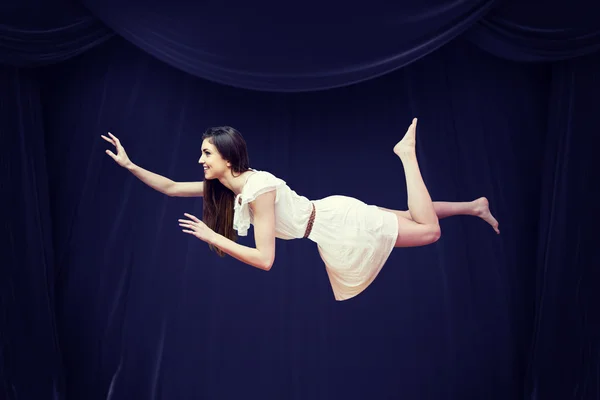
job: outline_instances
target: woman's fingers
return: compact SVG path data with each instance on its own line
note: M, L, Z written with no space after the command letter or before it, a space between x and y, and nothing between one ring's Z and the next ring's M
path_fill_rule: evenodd
M184 215L196 222L201 222L198 218L190 214L186 213L184 213Z
M114 141L111 139L103 135L101 135L102 138L108 142L114 145L115 145Z
M116 161L116 157L117 157L114 153L109 150L104 151L107 153L105 154L107 154Z
M108 133L111 137L113 140L115 145L118 149L121 148L121 144L119 139L111 133L109 131Z
M179 220L179 225L183 227L186 227L192 229L194 228L194 223L191 221L180 219Z
M119 154L122 147L118 139L112 133L108 132L108 134L112 137L110 138L109 138L103 135L101 135L102 138L113 145L117 148L117 151Z

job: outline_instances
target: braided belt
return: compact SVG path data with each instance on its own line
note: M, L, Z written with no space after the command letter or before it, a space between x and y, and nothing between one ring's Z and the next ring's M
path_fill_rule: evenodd
M312 204L312 210L306 229L304 236L304 238L308 238L312 230L312 229L316 214L314 203L310 203Z

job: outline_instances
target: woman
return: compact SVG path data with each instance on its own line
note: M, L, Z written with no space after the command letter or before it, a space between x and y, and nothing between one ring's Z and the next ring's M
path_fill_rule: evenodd
M203 221L188 213L178 221L184 232L206 242L221 255L227 254L247 264L268 271L275 260L275 239L307 238L315 243L324 262L336 300L347 300L365 290L376 277L395 247L410 247L427 245L436 242L441 235L438 219L456 215L469 215L478 216L490 224L498 234L498 223L490 213L487 200L483 197L471 202L432 202L421 175L415 152L417 119L415 118L403 138L393 149L404 166L408 197L408 211L397 211L369 205L351 197L333 196L313 201L296 193L284 181L265 171L250 169L246 144L241 134L231 127L210 128L204 133L199 163L204 167L204 180L199 182L176 182L146 170L131 162L118 138L109 133L110 137L101 136L116 148L117 154L107 150L107 154L146 184L164 194L177 197L203 196ZM255 248L236 244L236 235L246 236L250 224L254 224Z

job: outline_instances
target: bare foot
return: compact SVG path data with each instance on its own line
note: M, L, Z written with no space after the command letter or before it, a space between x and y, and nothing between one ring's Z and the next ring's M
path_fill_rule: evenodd
M491 213L489 209L489 203L487 198L483 197L474 200L475 206L475 215L481 218L485 221L490 224L497 234L501 233L498 228L499 224L498 222Z
M416 134L417 118L414 118L406 133L402 140L395 145L393 149L394 153L400 157L401 159L412 158L416 157L415 147L416 145Z

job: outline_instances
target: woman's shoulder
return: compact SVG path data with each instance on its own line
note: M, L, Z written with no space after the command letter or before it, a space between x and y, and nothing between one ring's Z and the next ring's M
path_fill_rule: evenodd
M270 188L274 188L286 185L286 182L269 171L252 169L253 173L249 175L245 185L243 191L249 193L255 193L262 190Z
M249 170L253 172L249 175L247 182L251 180L260 181L265 181L275 180L279 181L284 182L284 181L273 173L269 172L270 171L262 170L251 169Z

